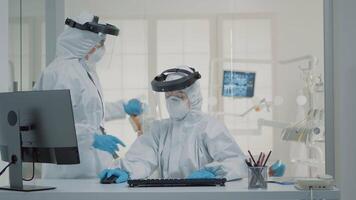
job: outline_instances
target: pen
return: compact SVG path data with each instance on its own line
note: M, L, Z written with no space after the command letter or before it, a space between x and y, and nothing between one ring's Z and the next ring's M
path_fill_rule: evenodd
M257 162L257 166L260 166L262 164L261 161L262 151L259 155L258 161Z
M261 167L264 162L265 158L265 153L263 153L260 164Z
M263 168L265 166L270 156L272 151L270 151L269 154L268 154L266 159L263 165Z
M246 159L245 158L245 163L246 163L248 167L252 167L251 163Z
M258 164L255 162L254 158L251 153L249 149L248 152L255 166Z

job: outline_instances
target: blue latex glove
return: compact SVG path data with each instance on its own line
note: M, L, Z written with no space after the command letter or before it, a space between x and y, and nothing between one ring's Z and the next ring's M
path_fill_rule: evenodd
M102 171L99 175L100 180L102 180L109 177L113 175L117 177L118 177L115 182L117 183L121 183L126 182L129 178L129 173L119 168L115 168L117 169L106 169Z
M111 135L103 135L95 134L94 137L94 141L92 145L95 148L99 149L103 151L109 152L111 154L115 153L115 151L119 151L119 148L117 144L119 144L124 147L127 146L119 139Z
M278 177L282 177L284 175L286 167L284 163L283 163L279 160L275 162L269 169L269 175L271 176Z
M124 103L124 108L125 112L129 115L141 115L143 111L143 107L141 102L137 99L133 99L129 100L125 105Z
M192 173L187 177L190 179L201 179L216 178L216 175L212 172L205 169L201 169L203 170L199 170Z

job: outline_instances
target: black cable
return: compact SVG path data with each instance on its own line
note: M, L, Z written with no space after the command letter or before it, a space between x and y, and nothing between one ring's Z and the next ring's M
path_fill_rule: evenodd
M35 175L35 167L34 152L33 155L32 170L32 175L30 179L21 178L24 180L22 181L32 181L34 179ZM10 163L1 170L0 175L1 176L7 169L9 167L13 164L15 164L17 160L16 156L12 156L12 159Z
M34 157L35 154L33 149L32 152L32 161L33 159L32 166L32 175L30 179L22 178L23 181L32 181L34 179L35 175L35 155Z
M1 170L0 175L1 176L7 169L9 167L13 164L15 164L17 161L17 157L14 155L12 155L11 158L11 162L9 162L9 163L5 168Z
M11 161L2 171L1 169L0 176L6 171L6 170L9 166L13 164Z
M32 175L30 179L22 178L24 182L25 181L32 181L34 179L35 175L35 163L33 160L32 165L33 163L32 168Z

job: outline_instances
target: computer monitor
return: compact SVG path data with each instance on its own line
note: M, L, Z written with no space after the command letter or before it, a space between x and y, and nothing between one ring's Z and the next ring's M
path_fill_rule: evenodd
M33 191L53 189L53 187L34 186L34 185L29 186L23 185L22 170L22 162L50 163L57 164L79 164L80 162L71 99L69 90L53 90L51 91L34 91L22 92L0 93L0 147L2 160L8 162L16 162L10 165L9 172L10 186L0 188L2 189L24 191Z
M256 73L254 72L231 71L224 71L223 74L223 81L222 96L227 97L241 97L250 98L254 96L255 81Z

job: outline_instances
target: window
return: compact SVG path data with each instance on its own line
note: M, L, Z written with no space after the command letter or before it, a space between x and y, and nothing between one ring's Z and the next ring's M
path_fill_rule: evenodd
M126 100L133 98L147 99L149 88L147 57L147 27L146 20L140 19L127 19L123 20L109 20L109 22L120 27L120 35L116 38L108 36L107 39L106 53L98 65L99 66L97 70L102 84L105 100L111 102L123 99ZM115 120L106 123L106 128L109 133L116 135L128 144L130 144L135 140L136 136L130 124L127 120ZM125 150L121 152L120 154L125 153Z
M199 81L201 86L203 98L203 110L207 111L208 88L209 72L210 48L209 20L203 19L179 19L169 20L163 19L157 21L157 74L170 67L174 67L178 65L187 65L193 67L201 73L202 77ZM165 108L165 102L162 95L160 107ZM163 108L163 117L169 117L164 108Z

